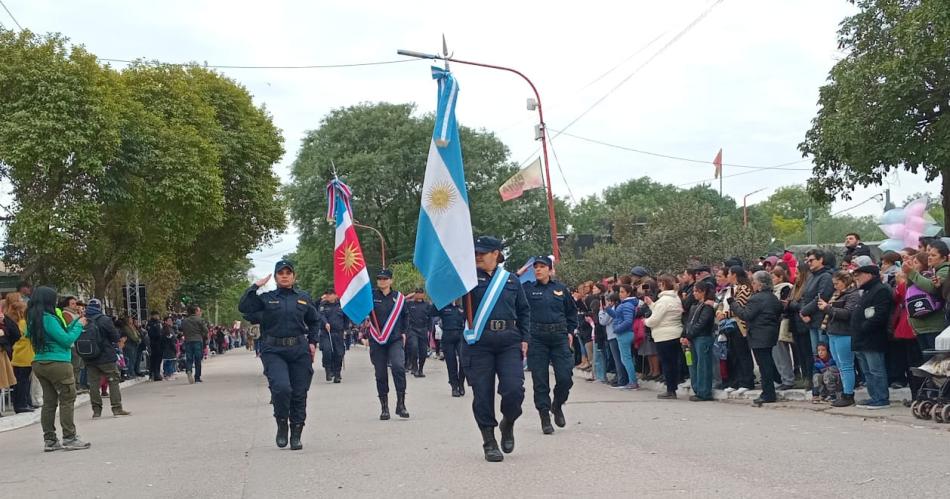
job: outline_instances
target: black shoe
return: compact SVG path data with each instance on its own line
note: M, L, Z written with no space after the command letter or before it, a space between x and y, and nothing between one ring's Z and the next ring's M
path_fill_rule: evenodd
M285 448L288 444L288 420L284 418L277 418L277 426L276 445L280 448Z
M483 448L485 459L489 462L500 462L504 460L504 456L499 448L494 435L494 428L490 427L482 427L480 429L483 440Z
M390 414L388 406L388 396L380 396L379 398L381 406L381 412L379 418L381 420L390 420Z
M341 376L338 374L333 377L333 383L341 383Z
M329 370L327 370L325 374L326 381L329 382L331 381L333 376Z
M303 448L301 440L302 430L304 425L305 424L301 423L291 425L290 432L290 450L299 450Z
M541 422L542 432L546 435L554 433L554 429L551 423L550 415L548 411L539 411L540 418Z
M554 423L559 427L563 428L566 426L566 422L561 405L555 405L551 407L551 412L554 417Z
M466 393L464 381L463 381L459 383L458 388L458 389L460 396L464 396Z
M759 397L753 400L753 404L757 407L767 403L774 403L777 401L773 399L764 399L761 397Z
M23 413L29 413L34 412L33 408L26 407L24 408L15 408L14 411L16 414Z
M843 395L832 403L832 407L840 408L855 405L854 396L853 394L841 394Z
M501 449L504 453L509 454L515 449L515 443L513 429L513 422L509 422L506 418L503 418L499 426L501 437Z
M195 378L195 382L198 383L200 383L204 381L200 378Z
M401 393L397 393L397 402L396 406L395 411L398 416L402 418L409 418L410 416L405 406L405 393L403 392Z
M461 394L458 388L454 386L452 388L452 397L461 397Z
M420 369L418 372L418 373L417 377L421 378L425 378L426 376L422 370Z
M676 392L666 392L657 395L657 399L676 399L677 397Z

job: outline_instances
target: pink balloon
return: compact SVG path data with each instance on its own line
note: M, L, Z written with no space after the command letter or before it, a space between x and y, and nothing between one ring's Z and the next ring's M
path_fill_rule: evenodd
M922 233L926 225L926 221L920 216L909 216L905 222L906 229L913 232Z
M916 248L919 244L919 239L922 235L922 233L909 230L903 235L903 240L905 247L909 247Z
M902 239L904 235L906 228L903 223L894 223L896 224L882 225L878 226L886 236L891 239Z
M928 200L927 198L921 198L916 200L915 200L905 206L904 210L906 215L908 219L915 217L922 217L927 208Z

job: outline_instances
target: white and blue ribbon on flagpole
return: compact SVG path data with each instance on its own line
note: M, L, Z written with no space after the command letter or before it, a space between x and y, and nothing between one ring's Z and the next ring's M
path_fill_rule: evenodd
M455 113L455 106L458 93L458 84L450 72L441 68L432 67L432 77L438 81L438 107L430 145L424 180L413 262L426 280L426 291L436 308L442 308L475 287L478 283L475 266L473 237L458 128Z
M463 331L463 337L469 345L476 343L480 338L490 315L495 306L508 279L510 272L506 271L503 267L499 266L488 285L487 289L477 309L473 320L475 322Z

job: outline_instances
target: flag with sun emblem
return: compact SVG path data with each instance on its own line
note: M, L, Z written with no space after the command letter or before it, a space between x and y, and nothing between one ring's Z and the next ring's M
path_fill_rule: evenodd
M448 70L432 67L432 77L438 81L438 108L424 178L414 257L414 263L426 280L426 290L436 307L442 308L463 295L476 286L477 281L474 257L474 245L466 186L455 109L458 91L457 82Z
M333 256L334 280L334 289L339 298L342 309L352 322L358 324L365 320L373 308L372 289L359 241L353 225L352 209L350 200L352 193L349 187L338 179L334 179L327 185L328 207L327 218L334 221L336 226L334 255Z

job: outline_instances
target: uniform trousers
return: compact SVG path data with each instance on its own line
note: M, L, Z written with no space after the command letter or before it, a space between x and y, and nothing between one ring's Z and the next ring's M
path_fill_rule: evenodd
M370 339L370 358L375 370L377 393L379 397L388 396L389 390L388 372L387 368L391 369L394 385L397 393L404 393L406 389L406 376L404 346L400 337L396 337L386 344L381 345Z
M261 360L264 366L264 373L268 380L274 411L275 418L282 419L289 419L291 424L304 424L306 417L306 408L307 394L312 380L313 370L308 343L301 336L301 341L291 346L270 345L265 342L261 345Z
M549 366L553 364L555 379L553 406L561 406L567 401L570 389L573 385L573 355L570 349L566 332L552 332L532 331L527 355L528 367L532 375L535 408L542 412L550 411L552 404L549 371Z
M519 332L513 329L498 331L486 330L475 344L465 346L462 358L462 366L473 392L473 412L478 427L494 427L498 425L495 415L495 399L496 377L498 382L497 391L501 398L500 408L505 419L513 423L522 413L522 405L524 398L524 373L522 361L521 336Z
M441 346L448 373L449 383L452 387L457 387L464 383L465 377L464 369L461 366L461 352L463 340L461 331L453 331L445 330L442 335Z

